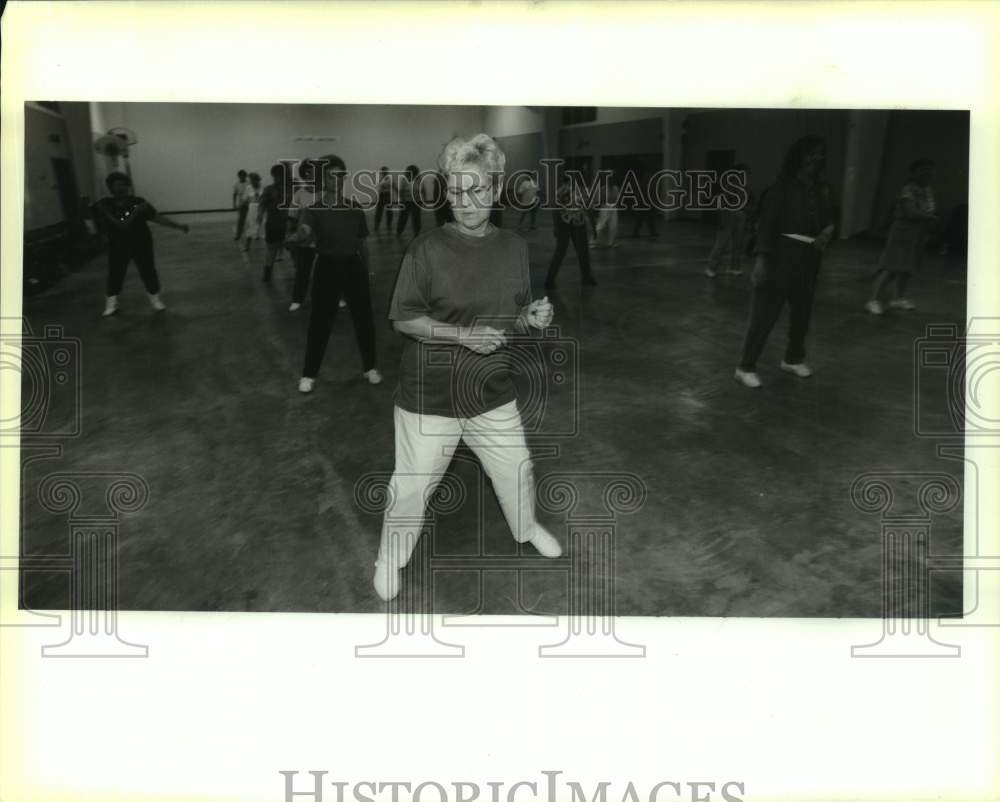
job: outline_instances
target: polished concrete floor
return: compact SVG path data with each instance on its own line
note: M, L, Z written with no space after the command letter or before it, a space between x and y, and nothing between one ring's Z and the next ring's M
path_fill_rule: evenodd
M809 343L815 377L802 381L778 371L786 323L780 322L759 365L764 388L748 391L732 381L748 309L749 276L707 280L701 272L714 232L696 223L674 223L657 238L621 239L616 248L592 251L599 287L582 289L571 251L554 294L558 330L530 359L551 369L533 447L539 483L566 480L581 496L576 509L546 508L540 518L568 545L570 527L601 525L611 533L614 561L581 554L550 562L517 550L469 452L460 449L452 475L468 489L466 503L435 515L431 573L408 569L406 585L433 596L434 609L446 612L565 612L573 559L613 585L614 611L620 615L751 616L879 616L883 589L881 519L852 505L851 482L865 472L946 473L961 481L961 462L937 457L937 440L914 436L914 346L930 323L964 324L966 267L962 259L931 257L909 293L919 309L875 318L862 311L877 244L836 242L825 259ZM101 257L41 295L25 299L24 315L37 336L50 324L80 341L81 431L54 456L24 440L22 555L66 555L70 541L67 517L41 509L38 483L53 472L78 472L88 511L104 504L96 473L139 473L149 485L150 499L140 511L120 517L117 555L119 608L148 610L365 612L383 609L370 584L380 516L355 498L359 478L393 468L392 395L402 341L385 325L378 328L382 386L363 383L347 312L339 316L316 391L307 397L296 392L308 315L288 313L291 261L280 261L273 285L260 283L260 247L246 265L231 239L230 215L191 216L191 234L156 228L156 250L167 313L152 314L135 271L130 267L119 316L102 320L104 265ZM68 575L39 563L22 577L23 603L33 609L68 605ZM383 317L404 243L384 234L371 239L376 315ZM961 554L961 506L933 518L931 551ZM960 611L961 575L935 573L930 604L935 612ZM598 520L606 487L620 480L645 489L630 507L626 499L610 522ZM554 243L550 228L530 232L533 281L540 288ZM68 422L77 410L71 396L55 394L49 407L49 425ZM897 504L916 511L914 478L899 477ZM923 414L946 418L946 398L930 393Z

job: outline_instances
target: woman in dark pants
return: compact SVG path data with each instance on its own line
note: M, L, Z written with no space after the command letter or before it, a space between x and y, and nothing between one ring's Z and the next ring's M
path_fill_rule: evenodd
M396 232L397 237L402 237L408 220L412 219L414 238L421 233L421 208L417 201L420 197L420 187L416 180L420 172L418 166L410 164L406 169L405 174L400 186L400 196L398 200L401 207Z
M735 379L746 387L757 388L762 384L756 372L756 363L786 302L789 306L788 342L781 369L801 378L811 377L812 371L805 363L805 338L808 330L822 253L833 235L832 198L828 185L821 180L826 150L824 141L820 137L806 136L796 142L787 153L782 173L763 201L757 234L750 318L740 363L734 374Z
M377 188L378 193L375 212L374 229L377 234L380 229L383 215L385 215L387 231L391 232L393 225L393 204L392 191L393 179L389 172L388 166L383 165L379 171L379 182Z
M550 289L554 288L557 275L570 243L572 242L580 267L582 283L588 286L593 286L597 284L591 272L589 251L587 214L579 188L575 186L568 175L564 174L560 181L557 193L557 210L555 214L554 234L556 238L556 249L552 257L545 282L545 288Z
M295 273L290 307L289 312L297 312L305 301L309 286L316 255L314 244L311 238L304 236L292 241L298 227L299 217L302 211L316 202L316 166L311 159L303 159L299 166L300 181L303 185L294 193L291 207L288 213L288 234L284 243L289 247L295 266Z
M297 230L290 240L298 241L311 238L315 241L317 255L313 280L312 299L303 372L299 384L300 392L307 393L312 391L327 347L339 301L343 295L350 310L362 359L363 375L370 384L379 384L383 379L375 367L375 334L369 282L369 257L365 240L368 230L364 210L344 197L346 166L341 158L333 154L322 157L324 173L320 182L320 201L300 213Z
M155 265L153 241L147 222L152 222L187 233L190 227L175 222L159 214L153 206L144 199L131 194L132 186L130 176L121 172L111 172L106 179L106 185L111 193L111 197L101 199L93 205L92 212L95 222L108 241L109 270L106 288L106 304L103 316L108 317L117 313L119 295L123 286L125 273L130 262L135 262L154 311L162 311L166 308L159 296L160 284Z
M258 229L264 223L266 249L262 280L265 284L271 281L274 265L279 257L288 229L288 209L287 204L291 194L286 165L280 163L273 166L270 171L272 183L263 190L260 200L257 223Z

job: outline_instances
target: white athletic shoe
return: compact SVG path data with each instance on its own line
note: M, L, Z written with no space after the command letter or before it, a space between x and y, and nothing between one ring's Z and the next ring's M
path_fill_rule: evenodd
M345 300L344 299L340 299L338 303L338 307L342 309L346 308L347 304Z
M813 376L813 372L805 363L788 363L783 360L780 364L780 368L784 371L791 373L800 378L807 378Z
M300 393L309 393L313 391L315 383L315 378L301 377L298 384L298 389Z
M118 307L117 296L110 296L106 298L106 305L101 317L108 317L117 313Z
M296 312L301 308L301 304L297 302L292 302L289 307L289 312Z
M535 534L528 542L532 544L541 555L547 558L559 558L562 554L562 549L558 541L554 536L541 526L536 524L535 529Z
M914 304L907 299L903 298L898 298L890 302L889 306L893 309L905 310L910 311L916 308Z
M150 303L153 309L158 312L163 311L167 308L160 299L158 294L150 294L149 297Z
M870 300L865 304L865 309L871 314L880 316L884 314L885 311L883 305L877 300Z
M399 570L392 570L389 565L380 561L376 561L375 566L375 571L373 579L373 586L378 596L384 601L388 602L397 596L399 592L400 586Z
M717 275L716 271L710 268L706 268L704 271L704 275L709 278L715 278Z
M756 372L751 371L747 371L737 368L734 373L734 379L746 387L754 389L761 387L761 382Z
M377 369L371 369L371 370L364 372L363 375L370 384L375 385L382 383L383 378Z

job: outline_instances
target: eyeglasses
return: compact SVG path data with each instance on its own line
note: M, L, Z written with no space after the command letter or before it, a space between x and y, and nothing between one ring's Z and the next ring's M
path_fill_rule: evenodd
M463 198L470 197L479 202L486 202L489 198L492 188L490 184L484 185L477 185L464 189L460 189L449 186L446 192L449 201L454 202Z

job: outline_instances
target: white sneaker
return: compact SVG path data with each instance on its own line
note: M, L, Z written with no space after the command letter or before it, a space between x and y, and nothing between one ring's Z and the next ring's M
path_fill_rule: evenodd
M813 375L813 371L804 363L788 363L783 360L780 364L781 369L785 371L793 374L800 378L807 378Z
M399 569L392 570L389 565L380 561L376 561L375 566L375 573L373 579L373 586L378 596L384 601L388 602L397 596L399 592L400 581L399 576Z
M710 268L706 268L704 271L704 275L709 278L715 278L717 275L716 271Z
M313 378L303 377L299 379L298 388L299 392L304 393L309 393L313 391L315 383L315 379Z
M554 536L541 526L536 524L535 533L529 541L543 557L550 558L559 558L562 554L562 549L558 541Z
M375 385L380 384L383 380L382 376L377 369L371 369L371 370L364 372L363 375L367 380L370 384Z
M761 387L761 382L756 372L751 371L747 371L737 368L734 374L734 379L746 387L754 389Z
M914 304L907 299L903 298L897 298L889 303L890 308L910 311L916 308Z
M149 298L152 308L158 312L163 311L167 308L160 299L158 294L149 294Z
M870 300L865 304L865 309L871 314L880 316L884 314L884 306L877 300Z
M340 309L346 308L347 305L345 300L344 299L340 299L338 303L338 308L342 308Z
M106 305L101 317L108 317L117 313L118 309L117 296L110 296L106 298Z
M289 307L289 312L294 312L298 311L301 307L301 304L296 302L292 302Z

